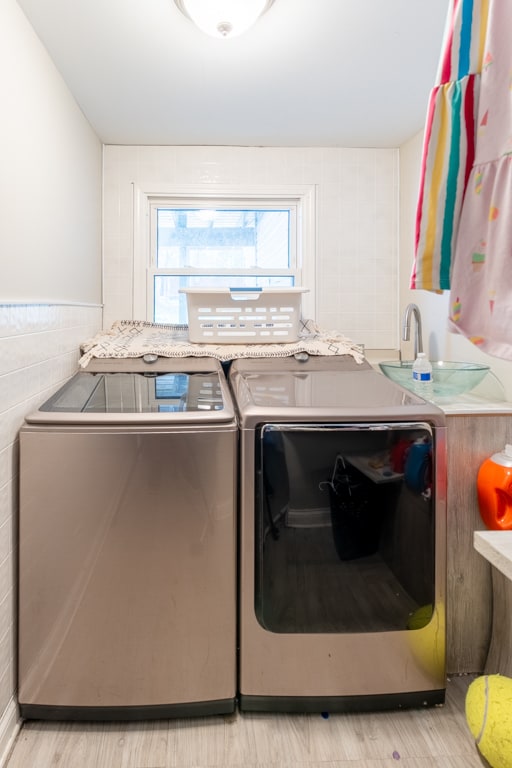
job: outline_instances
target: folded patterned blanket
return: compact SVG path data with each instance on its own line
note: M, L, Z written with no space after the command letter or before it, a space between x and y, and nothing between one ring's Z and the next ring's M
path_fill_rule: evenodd
M93 338L82 343L81 348L82 356L78 364L84 368L92 358L132 358L141 357L147 354L156 354L162 357L211 357L221 361L227 361L239 358L286 357L305 352L310 355L350 355L360 364L364 358L360 346L338 332L322 330L313 320L302 320L299 340L293 343L240 344L192 343L188 340L188 330L186 326L173 326L141 321L121 320L114 323L111 329L102 331Z

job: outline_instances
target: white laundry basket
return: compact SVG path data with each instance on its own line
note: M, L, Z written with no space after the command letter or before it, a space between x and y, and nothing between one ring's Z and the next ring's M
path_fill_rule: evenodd
M299 337L301 313L301 295L309 289L299 288L183 288L179 292L186 294L188 311L189 341L196 343L246 344L251 343L288 343L297 341Z

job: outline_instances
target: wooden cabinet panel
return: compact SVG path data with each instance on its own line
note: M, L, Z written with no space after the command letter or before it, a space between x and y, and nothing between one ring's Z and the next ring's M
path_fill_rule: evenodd
M483 672L490 643L492 627L492 589L491 566L473 547L474 530L487 530L479 514L476 488L478 469L483 461L512 440L512 415L471 414L467 415L447 415L447 666L448 673Z
M492 637L485 667L485 674L497 674L512 676L512 581L491 565L492 569L493 593L493 610Z

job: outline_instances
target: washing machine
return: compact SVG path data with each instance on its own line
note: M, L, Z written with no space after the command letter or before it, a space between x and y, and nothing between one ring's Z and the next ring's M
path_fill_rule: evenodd
M234 360L228 376L240 419L240 475L239 701L242 711L325 712L420 707L443 703L445 693L446 490L446 429L444 415L437 407L387 379L365 362L359 364L350 356L314 357Z
M94 360L28 418L20 433L19 603L19 642L18 665L20 711L23 718L79 720L141 719L233 712L236 698L236 516L237 424L226 377L218 361L206 358L168 359L151 355L145 358Z

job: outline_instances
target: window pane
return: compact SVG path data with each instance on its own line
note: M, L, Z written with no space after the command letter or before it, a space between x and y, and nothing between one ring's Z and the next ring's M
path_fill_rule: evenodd
M179 288L192 287L210 288L259 287L293 287L294 283L293 277L289 275L277 276L260 276L252 275L242 276L226 275L218 276L195 274L178 276L160 275L154 276L154 322L169 324L188 324L188 319L186 295L179 293Z
M157 208L157 268L234 269L274 268L285 269L290 267L290 210L200 209Z

